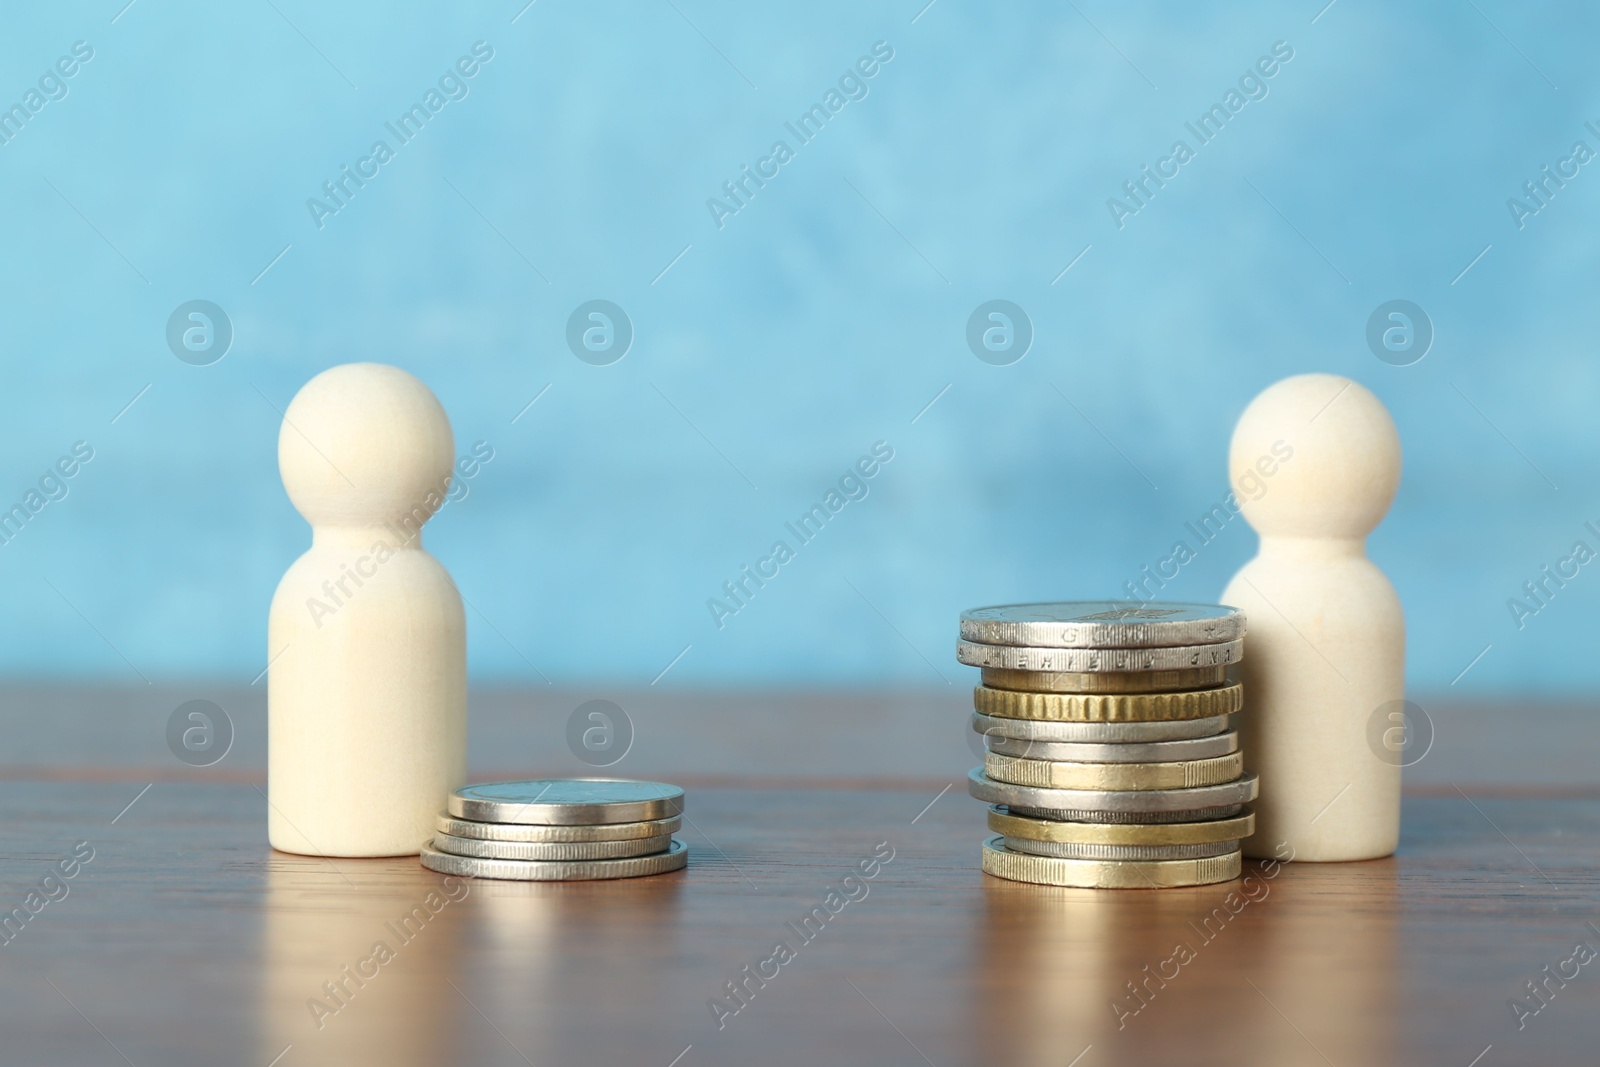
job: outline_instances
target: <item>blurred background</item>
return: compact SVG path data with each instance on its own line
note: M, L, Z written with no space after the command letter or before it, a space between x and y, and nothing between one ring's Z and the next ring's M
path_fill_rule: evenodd
M5 418L0 420L0 509L25 508L0 547L0 663L18 712L71 685L159 721L186 696L261 707L267 606L281 574L310 540L276 473L280 413L308 378L341 361L389 361L420 376L448 408L462 456L481 443L493 457L428 526L427 541L468 599L470 675L481 691L566 714L581 697L634 692L693 708L691 694L876 690L937 719L954 749L971 674L952 652L959 610L1012 600L1120 597L1182 539L1199 549L1161 595L1211 601L1256 545L1242 518L1201 546L1186 527L1225 499L1228 436L1250 397L1287 374L1326 370L1362 381L1391 407L1406 451L1400 496L1369 545L1406 605L1410 686L1450 701L1577 698L1600 687L1593 640L1600 579L1580 571L1540 602L1523 591L1585 542L1599 551L1597 488L1592 230L1600 215L1600 106L1590 49L1600 12L1574 3L1266 4L1133 10L1115 4L823 3L783 12L709 0L402 5L265 0L236 7L118 1L8 12L0 51L0 191L6 205L0 276ZM742 607L723 592L875 446L893 458ZM122 758L103 713L57 714Z

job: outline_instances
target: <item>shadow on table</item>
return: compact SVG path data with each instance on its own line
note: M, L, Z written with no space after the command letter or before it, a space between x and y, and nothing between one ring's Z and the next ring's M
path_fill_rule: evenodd
M1393 859L1361 863L1280 865L1269 879L1259 862L1247 861L1245 879L1213 886L1158 890L1084 890L1025 885L986 877L984 922L980 934L987 1050L995 1063L1062 1067L1092 1044L1094 1064L1167 1062L1175 1049L1185 1049L1185 1064L1395 1063L1397 1022L1396 869ZM1339 906L1353 897L1368 902L1359 911Z
M516 1053L536 1059L565 1034L602 1035L617 1022L601 1018L611 1004L644 1004L660 989L658 961L671 956L680 881L672 876L611 882L523 883L449 877L423 870L415 859L329 860L273 852L268 870L259 1017L261 1063L327 1064L382 1063L387 1067L436 1066ZM557 1004L593 1005L592 1027Z

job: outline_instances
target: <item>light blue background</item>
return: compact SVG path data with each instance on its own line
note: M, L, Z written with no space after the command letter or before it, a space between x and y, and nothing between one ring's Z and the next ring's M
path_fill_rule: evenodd
M280 574L309 541L275 471L279 411L304 381L339 361L392 361L425 379L452 414L459 452L486 439L497 457L427 532L468 599L472 675L481 680L650 682L688 646L658 685L967 684L951 650L959 609L1021 599L1114 596L1225 492L1226 441L1244 404L1273 379L1314 369L1352 375L1385 399L1401 429L1407 465L1397 504L1370 544L1407 606L1412 687L1436 691L1582 691L1600 684L1594 641L1600 574L1585 571L1519 632L1505 602L1599 518L1595 277L1600 167L1589 166L1519 232L1505 202L1600 119L1592 6L1468 3L1183 5L909 3L757 6L703 1L422 6L277 4L109 3L8 12L0 38L0 101L10 104L80 38L96 56L0 153L1 497L8 506L80 438L96 457L0 556L0 669L12 676L253 679L265 664L265 610ZM896 450L864 501L852 504L720 632L704 604L878 439ZM304 204L479 39L496 51L469 89L319 231ZM1195 161L1119 232L1105 203L1281 39L1296 55ZM705 203L881 39L895 58L720 231ZM1404 369L1379 362L1362 339L1372 309L1397 296L1423 305L1438 331L1428 357ZM638 331L630 354L609 368L583 364L564 345L568 313L593 297L625 307ZM1009 368L982 364L964 344L967 315L992 297L1020 303L1037 329L1031 353ZM237 336L221 363L190 367L165 347L168 314L196 297L226 308ZM1255 543L1240 519L1168 587L1172 598L1212 600Z

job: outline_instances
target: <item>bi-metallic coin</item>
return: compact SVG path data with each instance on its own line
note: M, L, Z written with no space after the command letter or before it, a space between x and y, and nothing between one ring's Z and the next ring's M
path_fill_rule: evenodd
M1232 730L1212 736L1189 739L1140 743L1069 743L1013 739L992 735L986 737L988 751L1001 755L1036 760L1084 763L1163 763L1211 758L1231 754L1238 750L1238 733Z
M987 777L997 782L1059 790L1091 790L1142 791L1188 789L1235 781L1243 771L1242 754L1237 751L1217 757L1156 763L1099 763L1065 762L1004 756L991 751L986 753L984 770Z
M1004 837L995 837L983 843L982 868L986 873L1011 880L1057 886L1093 888L1166 888L1203 885L1232 880L1240 876L1243 855L1237 850L1218 857L1159 861L1105 861L1036 856L1012 851L1004 847Z
M1207 843L1168 845L1115 845L1085 844L1004 837L1003 844L1006 849L1031 855L1059 858L1110 861L1156 861L1215 857L1241 851L1238 840Z
M993 805L988 812L988 829L1011 840L1022 839L1049 842L1119 846L1159 846L1189 844L1205 844L1242 840L1255 832L1254 813L1245 808L1238 815L1191 822L1189 813L1178 813L1182 821L1158 823L1098 823L1033 817L1000 805Z
M969 794L984 802L1028 809L1095 814L1079 821L1116 822L1124 820L1098 817L1107 813L1151 815L1162 813L1184 813L1244 804L1256 799L1260 781L1255 772L1247 772L1233 781L1197 787L1135 790L1082 790L1028 786L997 781L986 775L983 768L976 768L969 773Z
M1093 825L1175 825L1201 821L1213 821L1231 819L1248 811L1241 802L1167 812L1133 812L1086 809L1039 808L1011 804L1008 809L1014 814L1044 821L1071 822Z
M1229 730L1230 718L1226 715L1210 716L1206 718L1143 722L1077 722L1022 719L973 714L972 729L990 739L1004 738L1025 742L1029 741L1083 744L1135 744L1183 740L1215 736Z
M1215 666L1178 670L1138 672L1067 672L1035 670L1016 670L986 666L982 671L982 685L990 688L1035 693L1094 694L1145 693L1196 690L1222 685L1226 680L1226 666Z

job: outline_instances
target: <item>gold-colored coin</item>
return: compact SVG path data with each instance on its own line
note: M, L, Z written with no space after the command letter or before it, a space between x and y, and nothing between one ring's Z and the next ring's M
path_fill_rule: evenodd
M1091 672L1050 672L988 667L982 668L982 682L987 687L1017 691L1079 694L1140 693L1203 689L1224 684L1227 666L1214 666L1155 671Z
M1118 846L1157 846L1198 844L1240 840L1254 833L1255 817L1248 807L1235 817L1196 822L1125 824L1063 822L1013 814L1004 805L992 805L988 813L988 829L1010 838L1066 843Z
M1215 857L1157 861L1118 861L1071 859L1030 855L1005 849L1002 836L984 841L982 852L982 868L985 873L1010 880L1055 886L1094 888L1169 888L1212 884L1238 879L1242 868L1242 853L1238 851Z
M1031 855L1080 860L1147 862L1217 857L1241 851L1239 840L1200 844L1149 846L1119 846L1052 842L1008 837L1003 839L1004 847L1009 851Z
M1243 772L1243 754L1236 752L1209 758L1153 763L1094 763L1051 761L1007 756L992 752L985 753L984 771L991 779L1016 785L1055 789L1136 791L1201 787L1235 781Z
M1204 718L1236 713L1243 707L1243 686L1237 683L1216 688L1174 692L1128 693L1077 693L1025 692L983 685L974 689L974 707L981 714L1003 718L1069 722L1146 722Z

